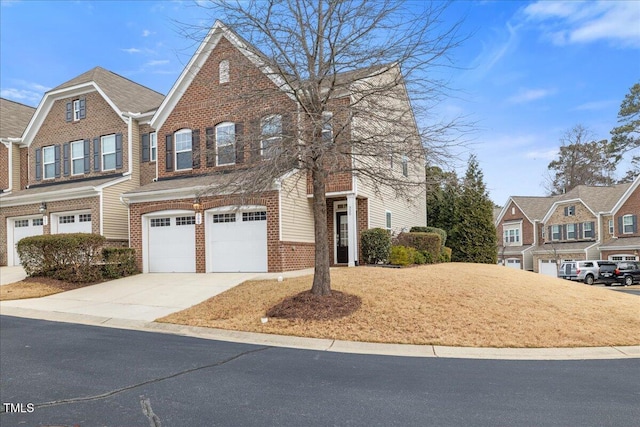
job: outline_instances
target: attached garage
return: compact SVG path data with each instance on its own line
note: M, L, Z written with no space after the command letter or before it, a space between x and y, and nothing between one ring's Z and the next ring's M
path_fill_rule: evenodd
M183 212L168 211L156 213L143 217L143 244L145 256L145 270L149 272L196 272L195 249L195 216L192 210Z
M92 217L90 212L66 212L62 213L51 214L52 234L75 233L92 233Z
M16 247L18 242L23 238L36 235L43 235L43 220L41 215L37 217L21 218L11 218L7 219L8 225L7 229L9 230L7 242L8 243L7 252L9 254L8 261L8 266L16 265L20 265L20 259Z
M558 270L558 266L555 261L556 260L539 260L539 273L542 274L554 277L557 277Z
M520 259L516 258L508 258L510 259L506 259L506 265L507 267L517 269L521 269L521 263Z
M268 272L267 233L267 215L265 207L246 207L239 210L211 210L206 213L207 272Z

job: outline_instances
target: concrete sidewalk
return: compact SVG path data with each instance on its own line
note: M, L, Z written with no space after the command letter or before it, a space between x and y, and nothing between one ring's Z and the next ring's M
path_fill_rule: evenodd
M159 273L139 274L41 298L7 301L0 302L0 307L4 314L5 308L19 308L52 312L151 322L156 319L190 307L225 291L245 281L253 279L274 279L281 275L288 277L311 274L311 269L291 272L275 274L271 273L214 273L208 274L186 273ZM4 276L5 266L1 268L0 273Z
M26 276L24 269L20 266L16 266L8 267L4 266L0 268L0 286L17 282L23 280Z

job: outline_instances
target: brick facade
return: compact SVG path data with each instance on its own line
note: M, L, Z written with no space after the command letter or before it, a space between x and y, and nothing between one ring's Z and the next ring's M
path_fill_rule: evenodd
M143 186L151 183L156 177L156 165L157 161L151 161L146 162L140 162L139 172L140 174L140 185ZM149 124L144 124L139 126L139 131L140 135L148 134L154 131ZM159 146L161 141L159 139L156 146ZM158 153L158 147L156 149L156 153Z
M126 172L128 165L128 131L127 124L116 113L113 109L98 92L91 92L81 96L86 99L86 118L75 121L66 122L66 104L80 97L60 99L55 101L35 136L33 141L29 147L30 170L28 184L32 185L54 181L49 179L36 180L35 165L35 154L36 150L46 146L59 145L75 141L90 140L90 172L77 175L64 176L62 172L60 178L54 178L56 182L65 182L80 178L95 177L111 174L115 172ZM94 138L112 134L122 134L122 142L123 168L117 171L95 172L93 151Z
M8 149L4 144L0 143L0 170L2 171L0 174L0 190L7 190L9 187L9 178L8 174L9 168L9 153Z
M503 225L511 223L521 222L521 233L520 237L521 241L521 245L529 245L534 244L534 225L529 221L525 215L515 203L511 201L501 221L496 228L498 242L504 242L504 230Z

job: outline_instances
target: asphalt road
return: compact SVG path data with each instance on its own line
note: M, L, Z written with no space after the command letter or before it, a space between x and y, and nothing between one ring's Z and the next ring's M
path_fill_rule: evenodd
M142 410L139 396L145 396L163 427L192 426L345 426L567 426L640 425L640 359L573 361L505 361L372 356L264 347L161 334L103 328L1 316L0 321L0 399L3 403L0 426L152 426Z

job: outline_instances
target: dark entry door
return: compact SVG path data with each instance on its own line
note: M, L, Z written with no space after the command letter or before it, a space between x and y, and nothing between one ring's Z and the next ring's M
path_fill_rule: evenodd
M336 214L337 234L336 238L337 252L337 263L348 263L348 223L347 212L337 212Z

